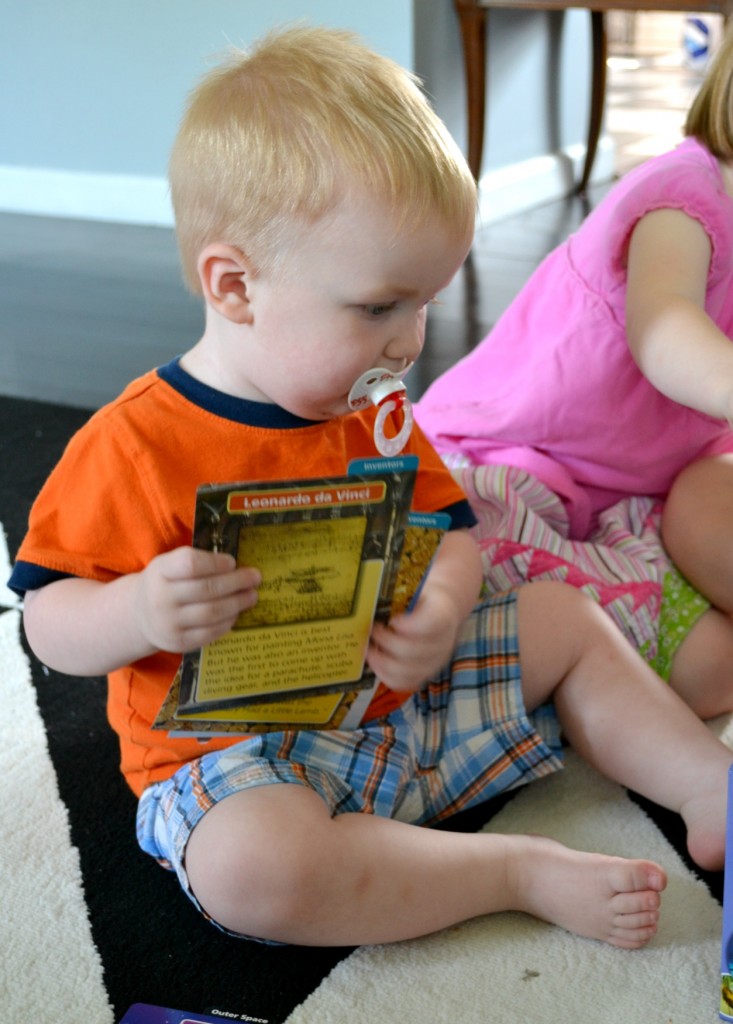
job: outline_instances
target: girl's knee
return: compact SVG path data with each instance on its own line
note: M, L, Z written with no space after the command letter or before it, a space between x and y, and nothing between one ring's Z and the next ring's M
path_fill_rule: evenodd
M701 516L704 510L706 526L709 519L713 524L719 519L728 527L730 503L733 498L733 454L727 453L714 456L701 458L690 463L679 472L671 486L662 510L661 527L662 538L666 546L693 544L698 540L705 548L706 528L700 528Z

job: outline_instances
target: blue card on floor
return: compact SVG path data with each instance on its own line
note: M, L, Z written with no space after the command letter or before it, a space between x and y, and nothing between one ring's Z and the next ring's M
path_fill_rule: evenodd
M721 1020L733 1022L733 766L729 772L727 826L724 885L722 950L721 957L721 986L719 1015Z
M265 1018L229 1013L223 1011L214 1015L194 1013L140 1003L136 1003L129 1008L119 1024L220 1024L224 1021L229 1020L257 1022L261 1024L268 1024Z

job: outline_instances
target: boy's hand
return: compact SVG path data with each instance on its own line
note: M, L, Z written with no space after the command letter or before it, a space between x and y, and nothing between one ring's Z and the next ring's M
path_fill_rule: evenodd
M415 692L436 675L451 658L462 619L451 596L444 589L426 586L413 611L394 617L388 625L375 623L367 654L367 662L380 681L393 690Z
M157 650L182 653L192 650L211 642L230 630L240 612L253 606L257 600L257 588L261 582L261 572L251 567L237 567L234 556L187 547L182 547L155 557L138 576L138 598L136 605L138 628L149 644Z

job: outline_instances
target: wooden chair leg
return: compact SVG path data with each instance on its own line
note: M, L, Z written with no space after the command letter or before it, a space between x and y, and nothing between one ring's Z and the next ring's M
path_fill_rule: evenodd
M479 178L482 164L485 122L486 70L486 40L488 12L486 8L479 7L474 0L454 0L454 6L458 17L463 47L467 99L468 165L475 179Z
M586 153L583 171L576 191L582 195L587 187L595 159L603 118L606 88L607 50L607 37L604 11L590 11L591 21L592 51L592 80L590 110Z

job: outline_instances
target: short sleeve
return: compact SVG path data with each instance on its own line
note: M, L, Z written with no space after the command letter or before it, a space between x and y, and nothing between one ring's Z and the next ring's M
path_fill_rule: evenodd
M47 582L60 576L78 576L106 582L118 576L138 571L161 550L161 536L173 539L170 528L161 522L160 504L151 478L145 471L145 453L136 451L127 438L104 417L95 416L74 436L40 492L31 510L28 531L17 554L21 577L42 579L45 571ZM30 570L36 566L35 578ZM10 583L18 586L17 578Z
M624 274L630 237L638 221L647 214L660 209L676 209L699 222L710 239L712 250L709 279L711 287L728 274L733 250L733 201L725 192L720 171L714 158L693 139L689 139L665 159L651 162L640 169L640 173L630 177L607 225L607 254L612 274Z

